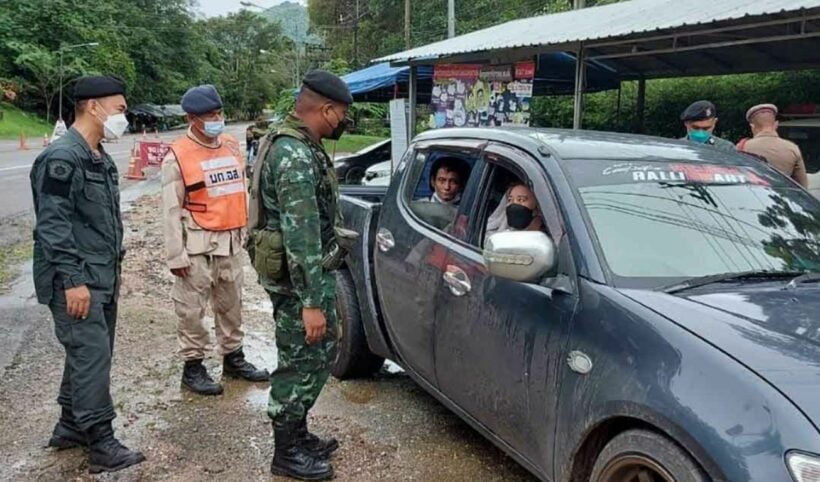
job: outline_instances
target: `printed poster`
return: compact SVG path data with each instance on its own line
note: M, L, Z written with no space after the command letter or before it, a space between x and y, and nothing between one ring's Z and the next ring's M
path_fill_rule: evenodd
M511 125L528 126L530 119L530 104L532 96L535 73L535 63L530 61L513 64L484 66L467 64L439 65L435 67L433 81L431 127L500 126Z

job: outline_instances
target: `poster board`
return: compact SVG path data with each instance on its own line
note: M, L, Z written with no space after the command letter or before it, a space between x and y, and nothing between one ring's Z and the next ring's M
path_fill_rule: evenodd
M535 73L535 64L532 60L513 64L493 65L463 64L445 64L435 66L431 100L432 113L429 122L431 128L456 127L498 126L512 125L527 126L530 120L530 104L532 96Z
M395 170L406 150L409 143L409 136L407 106L407 99L400 98L391 100L389 106L391 133L391 170Z

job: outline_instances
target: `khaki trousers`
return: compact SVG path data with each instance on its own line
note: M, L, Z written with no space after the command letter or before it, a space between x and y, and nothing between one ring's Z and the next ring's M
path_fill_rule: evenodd
M224 256L195 255L190 257L190 274L185 278L176 277L172 292L176 313L179 318L178 333L179 353L184 360L203 359L209 339L209 334L203 323L207 304L210 302L215 316L215 327L218 353L223 356L241 348L244 333L241 329L241 295L243 275L241 259L238 255Z

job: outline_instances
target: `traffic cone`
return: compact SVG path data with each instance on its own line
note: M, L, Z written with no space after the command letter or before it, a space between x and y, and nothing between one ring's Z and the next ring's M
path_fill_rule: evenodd
M128 172L125 178L133 180L145 180L146 178L143 172L142 164L141 159L138 153L136 143L129 162Z
M43 137L43 147L47 147L49 144L49 140L47 132Z
M25 132L21 130L19 145L19 149L22 150L28 150L27 142L25 134Z

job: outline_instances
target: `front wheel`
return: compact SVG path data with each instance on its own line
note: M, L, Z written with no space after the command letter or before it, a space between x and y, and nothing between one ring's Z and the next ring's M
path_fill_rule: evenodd
M663 436L647 430L629 430L613 438L604 448L599 455L592 471L591 482L705 482L709 480L697 463L675 443Z
M384 363L384 359L371 353L368 347L354 282L351 273L345 269L341 269L336 272L337 286L336 295L337 329L337 352L330 371L336 378L343 379L369 377L379 370Z
M345 184L354 185L361 184L365 174L365 170L358 166L353 166L348 169L345 175Z

